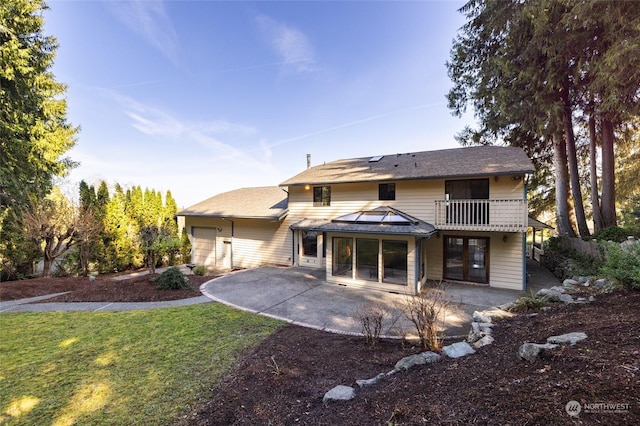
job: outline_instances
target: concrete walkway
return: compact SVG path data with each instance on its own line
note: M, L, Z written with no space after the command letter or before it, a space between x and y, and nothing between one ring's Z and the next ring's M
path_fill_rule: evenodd
M380 303L390 315L383 329L384 335L397 337L413 329L412 324L403 316L401 306L407 300L405 295L367 289L363 289L326 284L324 271L300 268L261 267L232 273L204 283L200 288L204 296L173 301L134 303L102 303L98 302L76 303L31 303L57 296L51 295L14 301L0 302L0 312L53 311L109 311L138 310L190 305L215 301L246 311L271 317L307 327L348 334L360 334L361 325L354 317L357 307L370 302ZM519 297L543 288L561 284L550 272L533 261L528 261L529 284L526 292L450 283L447 290L452 302L448 310L443 328L448 337L466 335L473 311L486 309L514 301Z

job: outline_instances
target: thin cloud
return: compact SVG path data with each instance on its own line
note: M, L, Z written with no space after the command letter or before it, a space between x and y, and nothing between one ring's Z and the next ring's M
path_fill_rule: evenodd
M298 72L309 72L315 70L315 54L310 42L304 33L297 29L286 25L275 20L265 15L259 15L256 20L267 40L283 62L288 68Z
M214 154L218 160L224 159L238 166L249 167L255 170L269 170L273 167L270 162L265 162L263 158L255 158L249 155L244 151L235 147L233 143L224 142L221 138L243 137L256 134L255 128L246 125L225 120L216 120L193 122L182 120L171 113L162 109L139 102L131 98L109 90L104 90L103 94L118 103L123 110L125 115L131 120L131 126L140 132L146 135L180 141L181 143L190 141L200 146L204 150L202 155L209 155Z
M174 65L178 63L178 44L177 35L170 18L167 14L163 1L141 0L134 0L130 1L118 1L110 3L111 9L115 17L132 31L142 36L145 41L158 50L170 60Z
M326 133L345 128L364 123L377 120L383 118L400 113L442 106L439 104L424 104L395 110L375 115L329 127L293 137L269 144L263 143L260 149L268 149L310 137Z

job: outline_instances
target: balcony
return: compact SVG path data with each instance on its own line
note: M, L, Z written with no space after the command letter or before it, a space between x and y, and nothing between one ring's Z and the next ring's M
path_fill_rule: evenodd
M435 228L443 230L487 231L506 232L526 232L528 224L528 218L527 201L520 199L503 200L487 199L463 199L459 200L435 200Z

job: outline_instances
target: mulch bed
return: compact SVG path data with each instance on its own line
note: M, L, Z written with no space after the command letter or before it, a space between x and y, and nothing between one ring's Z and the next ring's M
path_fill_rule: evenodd
M150 281L159 274L145 275L120 281L115 281L109 276L99 277L91 282L88 277L62 277L40 278L0 283L0 301L14 300L69 291L70 293L41 301L41 303L62 302L135 302L175 300L200 296L199 286L203 283L214 278L214 276L206 276L188 275L192 289L172 290L157 290L157 283Z
M592 424L621 425L640 424L640 314L640 291L599 296L592 304L557 305L552 309L535 315L525 314L499 323L494 330L495 343L480 349L473 355L457 359L445 359L438 363L395 374L374 385L359 390L352 401L323 404L322 399L325 392L337 385L357 386L354 382L391 370L398 359L416 352L396 341L383 341L376 349L365 346L362 338L336 335L289 325L279 330L253 352L246 355L233 373L226 377L197 410L184 418L183 425L326 424L364 425L403 424L511 424L515 425ZM582 330L589 338L573 346L565 346L546 353L543 358L531 364L516 357L519 346L525 342L545 343L547 337ZM624 413L605 411L585 414L586 404L595 403L630 404ZM570 417L564 408L571 399L580 402L584 408L578 417Z

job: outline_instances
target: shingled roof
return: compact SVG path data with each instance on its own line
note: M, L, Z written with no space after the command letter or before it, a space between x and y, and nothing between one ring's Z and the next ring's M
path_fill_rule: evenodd
M421 179L454 178L483 176L531 174L535 171L532 162L521 148L493 146L479 146L452 149L388 155L339 160L310 168L281 183L280 186L295 186L309 184L328 184L377 181Z
M183 210L178 212L177 216L219 217L230 218L245 218L258 219L281 220L288 214L288 202L287 193L283 191L280 187L273 186L271 187L261 187L243 188L219 194Z

